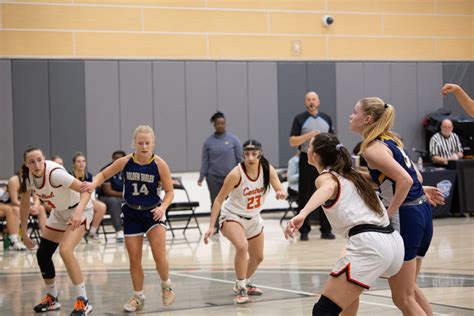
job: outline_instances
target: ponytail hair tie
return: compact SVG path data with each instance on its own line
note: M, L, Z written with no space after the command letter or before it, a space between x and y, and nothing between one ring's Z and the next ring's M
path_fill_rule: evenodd
M335 148L336 148L337 151L341 151L341 149L343 146L343 144L337 144Z
M385 103L384 106L385 109L388 108L388 104Z

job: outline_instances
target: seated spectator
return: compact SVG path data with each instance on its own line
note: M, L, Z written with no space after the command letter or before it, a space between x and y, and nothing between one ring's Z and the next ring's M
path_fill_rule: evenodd
M437 133L432 136L429 147L430 151L430 155L434 164L441 165L447 165L449 160L457 160L463 158L463 151L461 143L458 136L453 132L453 125L452 121L448 119L444 119L441 124L441 130Z
M94 214L88 234L88 239L95 241L99 241L97 232L100 225L105 214L106 210L106 205L102 201L96 200L96 194L94 191L91 195L91 201L93 205L94 210ZM93 178L92 173L88 172L86 166L87 166L85 154L78 152L73 156L72 160L73 164L72 171L70 172L74 177L82 182L87 181L92 182Z
M18 235L19 223L19 219L18 214L15 214L13 206L6 204L10 202L9 201L8 191L2 189L0 193L0 218L5 219L6 221L6 229L4 226L3 230L7 232L8 237L4 233L4 238L5 238L9 238L9 250L16 250L20 251L22 250L26 250L26 246L22 243Z
M9 203L13 208L15 216L19 219L20 205L21 196L23 192L21 192L21 180L22 182L21 173L21 168L17 173L9 179L7 185L7 189L9 196ZM46 224L47 216L45 207L42 204L39 198L34 194L30 199L30 215L37 216L39 226L41 233L43 232Z
M104 183L101 187L99 194L99 199L106 204L108 211L111 217L113 226L116 231L116 242L124 242L124 236L123 227L121 219L121 206L123 199L123 182L121 173L119 172ZM112 161L101 169L102 170L109 166L111 163L120 158L126 156L126 152L120 150L116 151L112 154Z
M58 155L53 155L51 158L51 160L61 165L62 166L64 166L64 163L62 158Z
M299 151L297 151L294 156L292 156L288 162L287 178L288 184L288 195L291 196L297 196L298 194L299 171Z

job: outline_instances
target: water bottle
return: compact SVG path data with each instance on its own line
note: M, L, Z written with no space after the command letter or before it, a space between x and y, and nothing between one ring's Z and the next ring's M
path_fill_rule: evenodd
M423 160L421 156L420 155L417 161L417 168L421 173L424 170L423 165Z
M3 232L3 248L4 250L8 250L11 244L11 243L8 233L5 232L5 229Z

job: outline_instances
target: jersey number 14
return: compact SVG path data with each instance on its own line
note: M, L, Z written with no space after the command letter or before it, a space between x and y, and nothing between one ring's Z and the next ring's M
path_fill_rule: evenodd
M138 187L138 183L132 183L133 188L133 192L132 195L135 196L139 196L140 194L147 195L149 194L149 191L147 187L146 188L146 184L142 184L139 190Z

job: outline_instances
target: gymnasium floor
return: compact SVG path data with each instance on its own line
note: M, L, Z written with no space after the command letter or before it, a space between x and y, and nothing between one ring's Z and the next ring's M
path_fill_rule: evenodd
M265 221L265 258L253 280L264 292L262 297L252 297L253 303L242 305L234 305L232 289L234 281L233 266L234 250L224 236L214 237L208 245L204 244L197 230L188 230L184 239L181 231L177 231L175 240L168 231L167 239L171 276L177 298L176 302L169 308L162 307L159 279L149 245L145 241L143 253L143 264L145 272L146 309L136 314L151 315L195 316L206 315L255 315L288 316L310 315L316 296L322 289L332 267L344 250L345 240L338 236L336 240L320 240L318 226L314 226L308 242L284 239L279 220L283 212L263 213ZM474 315L474 218L448 218L434 220L435 231L433 240L418 282L432 304L435 315ZM102 234L101 243L81 243L76 252L84 273L88 295L94 308L93 315L129 315L120 309L130 296L132 290L128 269L128 257L123 243L116 243L113 235L108 235L109 240L106 244ZM34 252L16 252L0 250L0 315L33 315L32 308L43 295L44 288ZM380 279L370 291L366 291L361 297L359 315L402 315L392 303L387 281ZM57 284L62 307L60 311L47 313L46 315L70 315L76 293L68 277L60 256L57 252L54 257L57 273ZM209 209L208 189L196 185L197 173L181 173L183 181L192 199L200 202L199 213ZM287 202L275 200L271 191L265 204L266 208L279 208L287 206ZM208 228L208 217L198 217L202 232ZM183 199L183 192L175 192L175 202Z
M246 305L238 306L233 303L232 286L234 278L232 269L233 261L233 252L228 241L222 236L215 238L209 245L205 245L196 230L187 232L187 240L179 231L175 240L168 234L168 253L177 300L169 309L161 305L159 282L149 246L145 243L143 261L146 275L145 280L146 307L140 314L151 315L301 315L309 315L317 294L321 291L330 269L344 248L344 240L339 237L334 241L321 240L315 225L309 242L288 241L284 239L279 221L279 213L265 214L265 260L253 279L264 291L263 296ZM419 280L420 285L432 304L435 315L474 315L474 222L472 218L435 219L435 235ZM122 315L121 307L128 298L131 290L127 255L123 244L116 244L114 240L106 244L103 240L99 243L81 243L77 250L77 255L82 264L85 275L88 294L94 307L94 315ZM43 288L34 253L7 252L0 252L0 295L1 315L32 315L32 307L42 295ZM380 279L373 289L362 294L359 315L401 315L391 301L387 281ZM59 255L55 254L54 260L58 271L58 285L60 292L61 311L48 313L47 315L69 315L75 295ZM207 219L199 218L203 230L207 228Z

